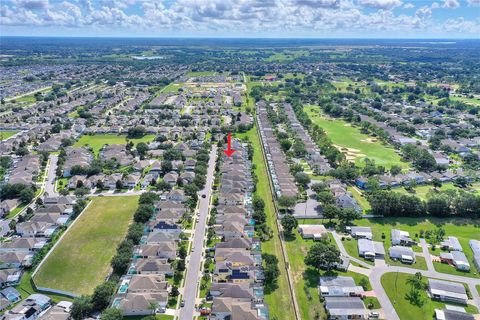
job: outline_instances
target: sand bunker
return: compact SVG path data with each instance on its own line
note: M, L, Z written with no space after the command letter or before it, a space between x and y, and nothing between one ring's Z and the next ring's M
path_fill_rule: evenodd
M375 143L379 141L375 138L369 137L370 138L363 139L360 141L367 143Z
M334 145L338 150L345 154L346 160L350 161L354 161L357 158L362 157L366 157L366 155L362 153L361 153L359 149L344 147L345 146Z

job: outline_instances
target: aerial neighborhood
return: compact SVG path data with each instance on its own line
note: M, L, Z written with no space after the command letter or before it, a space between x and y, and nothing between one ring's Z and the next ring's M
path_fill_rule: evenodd
M7 39L0 49L0 320L167 320L313 320L326 319L447 320L480 319L480 65L477 41L460 40L451 43L381 40L318 42L310 39L302 45L271 39L262 41L224 40L133 39L123 42L114 38L86 46L82 39L18 40Z

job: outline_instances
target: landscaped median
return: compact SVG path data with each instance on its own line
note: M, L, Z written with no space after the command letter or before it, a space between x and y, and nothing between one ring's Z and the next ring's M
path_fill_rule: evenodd
M95 287L103 282L110 272L110 261L115 254L118 244L123 240L138 205L138 196L109 197L95 197L85 211L77 219L41 266L34 278L35 283L37 287L48 288L69 292L78 295L92 293Z

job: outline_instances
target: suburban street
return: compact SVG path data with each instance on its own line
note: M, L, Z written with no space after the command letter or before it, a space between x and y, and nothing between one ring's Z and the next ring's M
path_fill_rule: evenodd
M183 299L185 300L185 304L180 310L180 320L190 320L194 318L195 306L198 286L201 278L200 268L203 260L204 244L207 220L214 177L214 173L217 150L217 146L213 145L211 150L205 188L199 192L199 207L198 211L199 215L199 220L195 227L194 236L192 246L192 251L189 257L187 268L187 272L185 280L185 286L183 292Z
M471 303L480 308L480 296L475 287L480 284L480 279L466 277L442 273L435 271L425 239L420 239L420 243L423 252L422 256L424 256L427 262L427 266L428 270L421 270L407 267L383 265L374 267L354 257L352 257L347 253L339 236L335 231L331 231L342 254L348 256L351 261L361 264L364 268L351 265L349 266L349 270L355 272L364 274L369 276L372 287L376 294L376 296L380 303L387 319L392 320L398 320L400 319L395 310L393 305L396 301L391 302L386 293L381 283L382 276L387 273L400 273L413 274L420 272L424 277L440 279L441 280L466 283L468 286L473 298L470 302ZM401 300L403 297L399 297Z
M58 156L53 154L52 153L49 157L49 167L48 165L46 169L47 171L47 178L45 182L45 194L50 197L54 197L59 195L58 194L55 190L55 184L56 172L58 160Z

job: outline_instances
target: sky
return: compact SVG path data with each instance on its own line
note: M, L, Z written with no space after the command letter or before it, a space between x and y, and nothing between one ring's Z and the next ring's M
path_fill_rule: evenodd
M199 37L310 38L480 38L480 0L273 0L0 0L0 36L26 36L151 37Z

